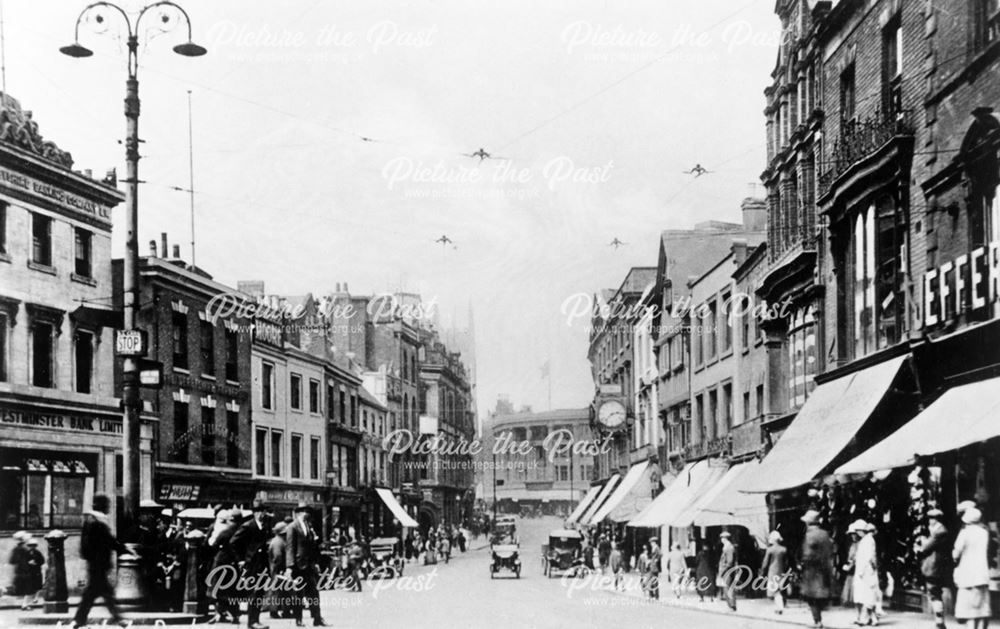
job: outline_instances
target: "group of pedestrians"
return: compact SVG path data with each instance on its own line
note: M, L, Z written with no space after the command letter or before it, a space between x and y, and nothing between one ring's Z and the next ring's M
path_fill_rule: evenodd
M206 540L197 557L199 600L213 615L211 622L239 622L242 604L247 607L247 625L252 629L268 629L261 621L261 612L268 611L272 618L294 618L297 626L304 626L302 609L309 608L314 626L328 626L320 613L318 586L320 571L320 539L312 527L310 509L302 503L294 510L295 516L275 522L262 502L256 500L246 517L238 510L218 510L215 521L205 530L197 530L189 521L180 527L157 522L155 527L145 526L142 532L149 556L139 560L147 564L155 558L154 600L162 601L168 609L176 610L183 597L188 565L181 561L201 538ZM85 627L92 606L98 598L103 598L114 622L122 626L129 624L121 616L109 577L115 555L131 553L111 532L108 515L110 502L107 496L96 494L81 533L81 555L87 565L87 583L73 622L74 627ZM223 578L227 571L243 576L267 578L252 581L254 585L238 587L236 580ZM298 589L284 586L296 580L304 586Z
M44 583L42 567L45 562L45 557L38 549L38 540L25 531L18 531L12 536L16 543L10 555L9 562L13 571L12 595L21 599L21 610L29 610L36 601Z
M761 559L755 543L743 550L734 545L730 531L721 532L717 545L698 540L693 558L676 542L664 557L655 538L643 544L634 564L644 596L660 598L661 566L676 598L693 585L700 600L721 598L733 612L737 606L737 588L749 573L758 577L756 582L774 602L775 614L783 614L788 596L795 587L810 610L815 627L822 627L823 610L836 598L857 608L854 623L859 626L877 626L884 615L884 598L891 596L892 576L880 564L876 525L859 518L846 528L851 543L845 563L839 567L844 583L838 586L837 549L830 534L821 524L820 512L811 509L800 518L805 526L801 548L796 554L789 550L780 531L771 531ZM990 615L989 570L990 534L974 501L960 502L957 515L962 527L952 543L942 510L932 509L927 513L928 525L915 544L937 629L945 628L943 590L955 584L955 618L962 623L971 623L971 629L985 629ZM621 574L630 568L628 560L623 558L618 542L605 534L586 535L582 551L584 567L605 573L610 568L615 589L622 589ZM759 567L752 566L755 557L760 558Z
M467 549L467 539L462 529L457 526L442 523L436 528L432 528L424 533L418 530L409 532L404 541L404 557L406 561L415 561L426 565L436 563L440 560L447 564L450 560L453 550L457 548L461 553L465 553Z
M962 526L953 544L949 543L949 533L944 523L945 515L940 509L931 509L927 514L928 522L927 531L916 540L914 551L921 560L921 569L937 629L945 629L943 592L953 582L955 587L955 618L962 624L971 623L972 629L986 629L991 614L989 586L989 561L990 532L982 522L982 514L973 501L964 501L958 505L957 516ZM859 626L877 626L883 611L884 588L880 578L879 554L873 524L859 519L849 525L848 532L853 542L843 569L847 576L840 598L845 602L853 603L858 611L854 623ZM819 513L811 509L802 518L807 526L802 552L799 587L801 596L809 604L815 627L822 627L822 612L828 601L834 598L835 572L835 547L829 533L819 525Z

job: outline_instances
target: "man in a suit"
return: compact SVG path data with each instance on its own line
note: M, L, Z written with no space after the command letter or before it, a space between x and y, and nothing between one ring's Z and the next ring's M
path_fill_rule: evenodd
M252 517L238 528L232 537L231 544L236 558L241 568L241 576L254 577L262 573L267 575L269 571L268 547L271 535L269 525L266 521L266 509L261 501L255 499L252 509ZM260 624L261 602L267 591L255 590L236 593L237 600L246 598L248 606L248 629L268 629L266 625Z
M319 558L319 541L310 524L311 517L308 506L300 502L295 511L295 520L286 527L286 574L293 579L300 579L304 586L300 593L304 597L312 617L314 626L328 626L321 615L317 585L319 576L318 562ZM296 626L305 626L302 617L302 607L298 604L295 609Z
M88 579L72 627L85 627L90 610L98 597L102 597L114 621L124 627L130 624L121 617L114 594L114 590L108 579L108 574L112 566L113 555L116 551L128 554L132 553L115 537L110 528L108 514L110 507L110 500L108 496L99 494L93 497L93 506L82 529L80 546L82 558L87 562Z
M937 629L945 628L944 619L943 589L949 585L951 554L951 546L948 542L948 532L942 522L943 518L943 512L936 508L928 511L928 529L927 534L917 539L915 550L922 561L921 570L925 580Z

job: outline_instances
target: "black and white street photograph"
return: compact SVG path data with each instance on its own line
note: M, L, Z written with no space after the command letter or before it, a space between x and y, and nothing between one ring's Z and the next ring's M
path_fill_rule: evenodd
M194 629L342 629L807 628L986 629L1000 620L1000 0L0 0L0 628L188 627Z

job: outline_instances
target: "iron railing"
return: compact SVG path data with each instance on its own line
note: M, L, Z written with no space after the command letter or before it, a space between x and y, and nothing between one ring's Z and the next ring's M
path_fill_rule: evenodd
M913 136L912 110L901 110L890 115L879 112L867 119L846 121L842 124L840 136L834 143L829 158L829 168L820 176L819 181L821 194L825 193L833 182L855 164L876 152L894 138L904 136Z

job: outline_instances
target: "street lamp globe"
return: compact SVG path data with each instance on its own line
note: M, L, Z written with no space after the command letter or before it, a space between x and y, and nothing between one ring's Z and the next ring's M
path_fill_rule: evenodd
M180 55L188 57L196 57L205 55L207 53L207 49L193 42L189 41L188 42L176 45L172 48L174 52Z
M60 47L59 51L68 56L76 58L84 58L92 56L93 52L89 49L83 46L77 42L66 46Z

